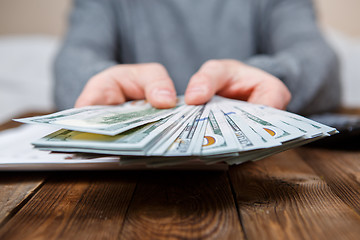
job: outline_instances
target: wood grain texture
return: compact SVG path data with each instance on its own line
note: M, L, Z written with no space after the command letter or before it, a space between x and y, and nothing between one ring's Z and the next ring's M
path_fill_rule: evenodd
M182 172L148 172L140 179L126 218L122 235L122 239L242 239L244 238L229 184L226 172Z
M360 215L360 151L338 151L315 149L306 149L306 151L298 150L298 154L302 157L307 164L313 168L316 173L324 179L330 188L340 199L354 210Z
M68 173L65 172L53 175L24 207L0 229L0 239L118 239L126 211L131 200L132 195L136 185L136 179L132 176L135 172L129 173L121 172L96 172Z
M12 172L10 173L1 173L0 176L0 226L4 225L7 221L10 218L27 202L41 185L45 178L44 174L23 173L19 172Z
M351 152L305 148L297 148L257 162L231 167L229 172L176 171L118 172L0 173L0 239L156 239L337 239L360 239L360 151ZM16 126L10 123L1 129Z
M37 189L41 187L41 185L45 179L47 174L41 173L17 172L0 172L0 226L4 225L7 221L9 219L31 198L33 194L35 194ZM9 120L9 121L0 125L0 131L1 131L19 126L23 124ZM33 116L37 114L45 114L43 113L28 113L19 117L26 117Z
M239 209L240 214L247 239L359 239L360 233L360 216L354 211L337 196L322 178L313 171L293 149L258 162L248 163L230 169L230 174ZM311 161L318 161L318 158L314 157ZM299 151L309 151L304 148ZM342 183L342 178L337 180Z

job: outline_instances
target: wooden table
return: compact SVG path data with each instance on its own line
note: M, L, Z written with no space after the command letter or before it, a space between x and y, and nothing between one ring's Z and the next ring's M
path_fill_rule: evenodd
M0 172L0 239L176 239L360 239L360 151L344 151L307 148L296 148L257 162L251 162L232 167L227 171L118 171L96 172ZM11 127L6 125L1 128Z

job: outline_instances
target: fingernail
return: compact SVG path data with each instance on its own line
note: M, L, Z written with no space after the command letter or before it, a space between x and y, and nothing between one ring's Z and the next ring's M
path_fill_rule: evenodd
M202 95L206 94L207 89L205 88L207 87L199 86L195 86L197 87L193 87L188 89L187 88L186 95L197 95L201 94Z
M176 100L176 96L175 93L169 90L165 89L156 89L155 91L154 89L153 96L159 101L170 101L172 102Z

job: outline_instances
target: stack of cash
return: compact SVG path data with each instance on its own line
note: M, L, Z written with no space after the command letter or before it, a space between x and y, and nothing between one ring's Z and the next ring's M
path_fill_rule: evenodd
M337 130L306 118L292 113L265 106L215 96L211 101L204 105L196 106L185 105L183 98L179 98L177 106L171 109L156 109L145 101L133 101L117 106L92 106L67 110L48 115L16 120L25 123L32 123L49 124L63 128L32 143L37 149L58 152L72 152L89 153L121 156L120 164L128 164L145 163L150 166L159 166L179 164L194 160L210 164L225 162L229 164L237 164L257 160L276 153L337 133Z

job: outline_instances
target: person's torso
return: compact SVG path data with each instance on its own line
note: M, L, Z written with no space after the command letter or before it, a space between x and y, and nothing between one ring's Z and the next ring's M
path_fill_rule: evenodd
M250 0L121 0L114 0L117 12L120 50L119 48L119 62L124 63L133 63L156 62L163 64L167 68L179 94L183 93L190 78L206 60L231 58L232 59L245 60L255 54L257 45L256 32L258 17L256 5L258 1Z

